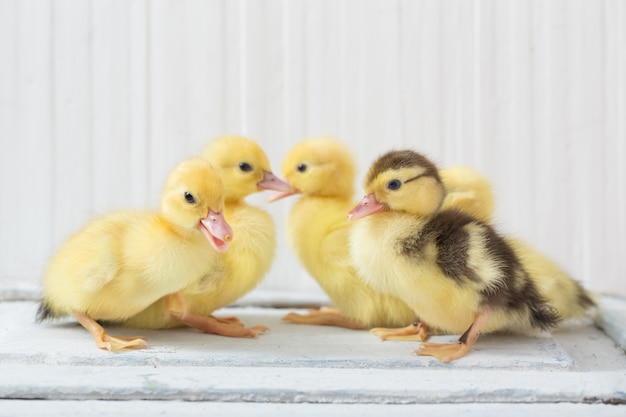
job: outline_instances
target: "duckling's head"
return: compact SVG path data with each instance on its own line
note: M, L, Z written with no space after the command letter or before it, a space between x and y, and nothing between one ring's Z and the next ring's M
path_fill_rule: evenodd
M224 186L221 173L207 161L201 158L194 158L183 161L170 173L163 191L161 208L164 217L169 221L179 227L189 230L199 230L209 241L218 252L225 252L233 235L232 228L225 222L222 212L224 201Z
M386 210L403 211L421 217L433 214L440 209L443 200L445 196L445 189L439 175L437 167L426 157L416 152L408 150L390 151L376 160L369 170L364 185L366 195L356 207L349 213L349 219L353 220Z
M204 150L203 157L219 168L222 172L225 189L225 201L235 201L257 192L264 190L288 191L291 187L272 173L269 161L265 153L255 141L241 136L227 135L213 140Z
M352 197L355 174L355 166L352 158L347 148L336 139L328 137L318 137L301 141L286 155L282 165L282 174L291 187L291 191L272 196L271 200L275 201L286 196L298 193L320 196L347 198Z

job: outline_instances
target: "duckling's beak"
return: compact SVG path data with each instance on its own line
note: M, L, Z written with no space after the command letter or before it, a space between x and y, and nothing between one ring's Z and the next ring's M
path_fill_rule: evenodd
M369 194L371 195L366 196L349 212L348 216L348 220L351 221L384 211L386 207L385 205L377 201L374 194Z
M267 199L268 202L274 202L292 195L298 194L301 192L297 189L292 187L286 182L284 183L287 185L287 189L283 190L276 190L279 191L273 194L269 197ZM285 181L280 181L283 182Z
M258 189L263 190L273 190L283 192L291 191L291 186L286 182L275 176L272 172L264 171L264 175L262 180L257 184Z
M229 242L232 240L233 232L231 228L226 222L221 212L217 213L210 209L207 217L200 220L199 225L200 230L209 241L216 251L221 252L226 252Z

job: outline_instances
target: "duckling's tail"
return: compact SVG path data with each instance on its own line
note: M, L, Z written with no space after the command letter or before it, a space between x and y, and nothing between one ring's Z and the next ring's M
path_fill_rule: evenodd
M44 321L55 317L53 313L52 308L44 301L42 301L39 306L36 315L36 322L40 323Z
M573 280L576 288L576 298L578 309L572 317L583 316L587 316L596 319L601 315L601 313L597 299L591 292L587 290L578 282Z

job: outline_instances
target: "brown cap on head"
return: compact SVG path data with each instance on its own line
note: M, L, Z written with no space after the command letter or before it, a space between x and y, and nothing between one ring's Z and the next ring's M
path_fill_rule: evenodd
M419 166L426 170L423 175L435 177L438 182L441 181L437 168L434 163L423 155L411 150L403 150L399 151L390 151L378 158L369 170L366 179L366 184L370 183L380 174L388 170L395 170Z

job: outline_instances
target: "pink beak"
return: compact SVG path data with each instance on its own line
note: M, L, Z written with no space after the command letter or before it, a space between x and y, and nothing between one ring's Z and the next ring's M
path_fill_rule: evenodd
M282 192L291 191L291 186L286 182L275 176L272 172L264 171L264 175L262 180L258 184L257 182L257 187L261 190L272 190Z
M284 182L287 186L287 188L283 190L276 190L279 191L275 193L268 197L267 201L270 202L274 202L287 197L300 193L301 192L297 189L292 187L286 182L282 181L280 182Z
M386 206L376 200L374 194L370 194L362 199L348 214L348 220L351 221L365 217L369 215L381 212L385 210Z
M210 209L207 217L200 220L199 225L199 229L211 244L216 251L223 253L228 249L228 243L233 239L233 232L230 226L226 222L221 212L217 213Z

